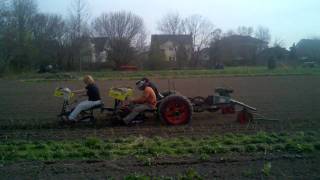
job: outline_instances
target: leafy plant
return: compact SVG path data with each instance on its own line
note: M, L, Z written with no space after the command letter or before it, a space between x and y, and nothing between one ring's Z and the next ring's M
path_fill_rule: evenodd
M271 162L266 162L268 163L265 163L262 170L261 169L262 173L266 176L269 176L270 175L272 166Z
M182 175L178 176L178 179L181 180L200 180L204 179L198 174L198 172L193 169L188 169L185 174L186 175Z

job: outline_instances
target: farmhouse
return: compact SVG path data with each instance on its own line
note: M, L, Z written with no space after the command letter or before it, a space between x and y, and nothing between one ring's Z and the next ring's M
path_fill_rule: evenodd
M152 35L151 40L151 51L159 51L163 53L166 61L173 61L173 62L177 61L177 55L179 54L179 50L184 50L182 51L186 53L186 61L190 60L192 55L193 48L193 43L192 36L190 35Z
M218 41L211 47L214 52L214 61L216 62L223 63L227 65L251 65L256 64L257 57L264 49L268 48L268 43L264 41L248 36L237 35L233 35L231 36L225 37Z

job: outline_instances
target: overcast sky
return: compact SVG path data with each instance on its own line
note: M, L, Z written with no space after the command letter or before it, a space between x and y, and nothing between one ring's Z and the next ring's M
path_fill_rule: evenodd
M156 26L158 20L165 14L169 12L178 12L183 16L187 16L193 14L199 14L211 20L216 27L220 28L224 31L235 29L239 26L251 26L255 27L261 25L268 27L273 38L282 39L287 47L303 38L320 37L320 0L88 0L92 17L96 17L103 12L108 12L122 10L130 11L142 17L150 34L157 33ZM57 13L67 15L72 0L38 0L39 10L42 12Z

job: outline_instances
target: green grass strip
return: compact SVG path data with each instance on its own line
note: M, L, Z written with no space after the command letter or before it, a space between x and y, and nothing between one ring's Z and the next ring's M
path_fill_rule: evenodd
M147 71L126 72L106 70L107 71L89 71L80 73L78 72L58 73L54 74L38 74L33 72L29 72L17 74L10 74L2 78L9 79L16 79L33 82L42 81L72 80L78 80L86 74L89 74L100 80L121 79L138 79L142 77L159 78L180 78L205 77L244 76L276 76L299 75L320 75L320 68L310 68L296 67L296 68L288 66L289 67L280 67L274 70L270 70L265 67L227 67L222 70L207 69L201 70L169 70Z
M200 138L168 138L156 137L152 138L140 137L132 137L109 140L105 140L93 137L84 140L66 141L29 141L9 140L0 143L0 159L1 163L30 160L78 160L101 159L115 159L123 157L133 156L139 159L143 160L147 163L151 163L152 158L166 156L180 157L183 156L198 156L203 159L205 159L214 154L225 154L233 152L243 153L272 152L307 153L318 152L320 149L319 133L313 132L301 132L293 134L279 133L281 134L260 132L254 135L234 134L229 134L218 136L212 136Z

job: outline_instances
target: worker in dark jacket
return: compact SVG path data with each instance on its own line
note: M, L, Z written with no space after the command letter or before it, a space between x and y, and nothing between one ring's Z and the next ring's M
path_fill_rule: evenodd
M80 95L84 94L88 96L88 100L83 101L79 103L76 107L71 113L68 117L64 117L64 120L67 121L76 121L77 116L82 112L82 111L87 110L95 106L102 104L102 102L100 96L99 90L92 76L88 75L83 78L83 81L86 85L87 86L83 89L74 91L71 91L76 94Z

